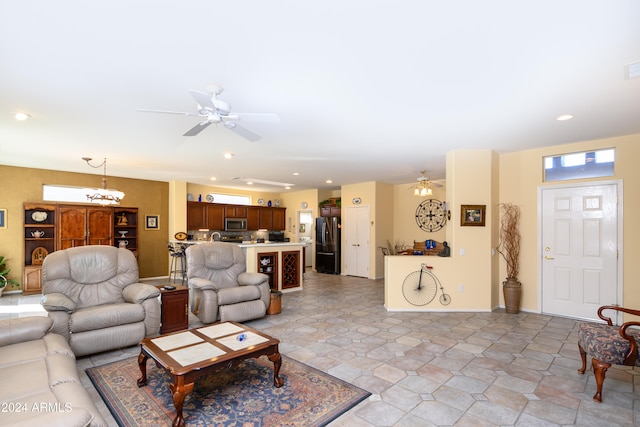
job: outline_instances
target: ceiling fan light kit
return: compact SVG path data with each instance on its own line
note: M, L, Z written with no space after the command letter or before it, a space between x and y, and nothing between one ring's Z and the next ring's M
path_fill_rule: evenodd
M258 140L262 137L237 123L239 121L248 121L270 123L279 123L279 118L276 114L266 113L238 113L230 114L231 106L226 102L216 97L224 90L220 85L211 84L207 86L208 93L194 90L188 91L195 100L197 104L197 108L195 113L189 112L181 112L158 110L138 109L139 112L178 114L189 116L198 116L206 119L194 126L182 135L185 136L195 136L212 124L223 123L224 127L232 131L238 135L252 142Z
M425 175L425 170L421 170L421 177L417 178L417 182L414 191L414 195L422 197L428 196L433 194L430 183L429 179Z

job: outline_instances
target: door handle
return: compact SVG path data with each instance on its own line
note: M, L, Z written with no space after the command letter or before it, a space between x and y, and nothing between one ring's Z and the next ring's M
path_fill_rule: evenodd
M548 255L547 254L544 258L547 260L553 260L556 258L551 257Z

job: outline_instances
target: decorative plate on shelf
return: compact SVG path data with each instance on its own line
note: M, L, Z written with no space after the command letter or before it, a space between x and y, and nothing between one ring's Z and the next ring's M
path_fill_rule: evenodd
M207 202L212 203L214 202L214 196L211 194L207 194L206 199Z
M261 206L265 204L263 203L265 203L263 199L258 199L258 204Z
M274 203L276 207L279 207L280 205L280 201L279 199L275 199Z
M192 193L188 193L187 196L187 200L189 201L193 201L194 199L194 197Z
M188 235L184 232L179 232L174 235L174 236L176 240L182 241L187 239Z
M358 205L361 203L361 198L359 197L354 197L352 200L353 204Z
M302 208L305 209L309 206L308 205L307 202L302 202L301 205Z
M36 222L43 222L47 219L48 215L48 213L44 211L36 211L31 214L32 219Z

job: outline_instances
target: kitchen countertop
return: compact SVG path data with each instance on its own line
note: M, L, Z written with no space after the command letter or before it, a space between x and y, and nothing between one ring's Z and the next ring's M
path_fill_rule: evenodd
M260 243L243 242L243 243L238 245L241 247L251 247L272 246L304 246L304 243L292 242L270 242Z
M227 243L235 244L243 248L248 247L271 246L304 246L306 242L272 242L268 241L263 243L252 243L249 241L238 243L229 242ZM186 241L170 240L171 243L175 243L186 244L190 245L193 244L197 244L210 243L209 240L198 241L192 240ZM219 240L215 242L220 242Z

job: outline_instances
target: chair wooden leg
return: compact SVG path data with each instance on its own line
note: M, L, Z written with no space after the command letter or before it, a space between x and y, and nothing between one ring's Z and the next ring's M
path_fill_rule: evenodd
M586 353L585 351L579 343L578 346L582 362L582 367L577 371L581 374L585 374L584 373L586 369Z
M606 372L611 365L611 364L603 362L593 358L592 361L597 388L595 395L593 396L593 400L598 402L602 402L602 390L603 384L605 377Z

